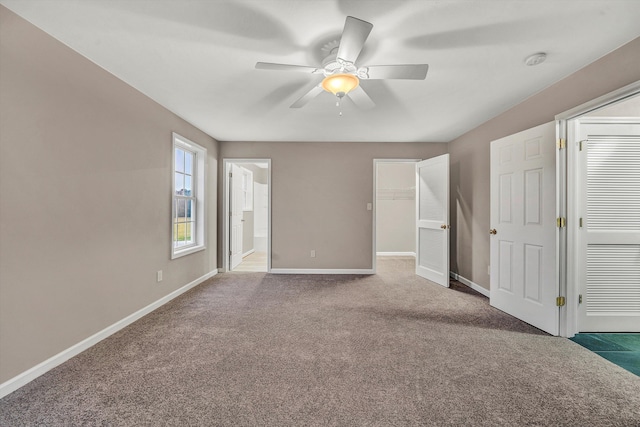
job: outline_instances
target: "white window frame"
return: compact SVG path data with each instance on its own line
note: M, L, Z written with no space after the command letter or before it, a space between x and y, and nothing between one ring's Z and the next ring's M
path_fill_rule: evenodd
M172 133L171 198L171 222L170 233L171 259L175 259L186 255L206 249L206 242L205 240L207 224L205 212L206 199L205 201L206 165L207 149L183 137L176 133ZM176 213L176 199L181 197L176 196L175 180L176 168L176 149L180 149L194 154L192 181L192 192L195 203L195 242L186 246L176 247L174 239L174 224Z
M253 211L253 172L245 168L242 168L243 175L242 179L243 201L243 211Z

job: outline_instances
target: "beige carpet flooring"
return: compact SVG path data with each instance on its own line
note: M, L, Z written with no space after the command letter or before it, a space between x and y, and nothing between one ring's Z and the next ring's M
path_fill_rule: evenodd
M449 290L414 276L412 259L380 259L378 276L297 275L273 275L262 273L220 274L1 400L0 426L372 426L640 426L640 378L564 338L551 337L489 306L486 298L455 282Z

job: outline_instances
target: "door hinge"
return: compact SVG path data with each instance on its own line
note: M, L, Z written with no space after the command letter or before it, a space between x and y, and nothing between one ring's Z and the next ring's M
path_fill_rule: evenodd
M562 217L558 217L556 221L556 224L558 228L564 228L566 225L566 218Z
M229 178L232 178L232 172L229 172Z
M583 226L583 218L579 218L579 228L582 228Z
M556 299L556 305L559 307L565 306L566 302L566 300L564 296L558 296Z
M229 251L229 255L231 258L232 254L232 252L230 249Z
M586 140L582 140L580 141L579 142L579 151L582 151L583 149L583 143L585 143L588 141Z
M560 151L560 149L564 149L566 146L566 140L562 138L561 138L557 140L557 147Z
M581 304L582 304L583 300L583 298L582 294L579 294L578 303Z

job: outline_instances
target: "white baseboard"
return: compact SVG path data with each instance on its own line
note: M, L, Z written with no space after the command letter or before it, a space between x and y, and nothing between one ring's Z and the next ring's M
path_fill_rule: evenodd
M255 252L255 248L253 249L252 249L244 253L243 254L242 256L243 258Z
M275 274L375 274L374 269L296 269L276 268L272 268L270 273Z
M415 257L417 253L413 252L376 252L376 256L384 257L387 256L406 256Z
M0 384L0 399L37 378L52 369L122 329L175 298L208 279L216 275L218 270L217 269L208 273L152 303L89 337L16 376Z
M453 272L450 272L450 277L462 283L476 291L486 297L489 298L490 294L489 290Z

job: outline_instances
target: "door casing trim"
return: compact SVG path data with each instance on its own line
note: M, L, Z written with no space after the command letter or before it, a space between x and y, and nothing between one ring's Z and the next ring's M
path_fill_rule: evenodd
M271 272L272 251L271 250L272 224L272 198L271 183L272 181L271 158L224 158L222 161L222 187L223 191L222 198L223 203L222 216L222 265L221 272L230 272L229 253L229 209L230 205L229 200L229 186L230 182L228 178L229 170L231 164L238 163L267 163L268 167L267 179L268 201L268 208L267 212L268 218L267 222L268 226L267 241L267 272Z
M557 140L565 139L567 149L559 151L557 162L557 211L559 217L576 218L577 201L575 196L576 184L569 177L574 176L576 166L575 151L569 138L570 134L569 129L573 127L576 120L596 110L625 100L640 95L640 80L582 104L555 116L557 133ZM560 231L557 243L558 247L558 252L560 295L565 295L568 303L560 309L560 336L567 337L573 337L578 331L577 321L578 317L577 303L579 291L576 283L577 277L577 266L575 260L578 249L575 229L570 225Z
M412 163L416 164L423 159L398 159L387 158L383 159L373 159L373 185L372 208L372 267L371 271L375 275L377 270L376 259L377 255L376 244L376 238L377 222L376 214L377 206L376 202L377 196L377 176L378 164L383 163Z

